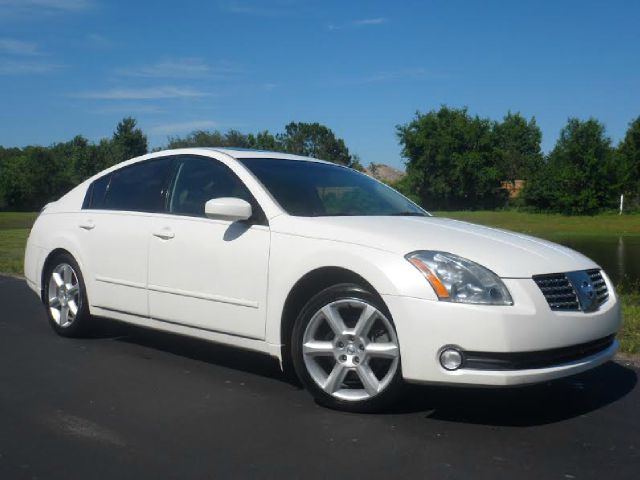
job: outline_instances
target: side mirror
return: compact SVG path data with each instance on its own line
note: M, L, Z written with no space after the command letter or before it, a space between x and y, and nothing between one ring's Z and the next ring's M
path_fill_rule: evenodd
M239 198L227 197L208 200L205 204L205 215L209 218L236 221L248 220L252 214L252 207L248 202Z

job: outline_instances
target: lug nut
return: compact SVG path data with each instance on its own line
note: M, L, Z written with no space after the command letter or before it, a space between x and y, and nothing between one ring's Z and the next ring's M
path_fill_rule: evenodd
M347 359L346 355L341 355L339 358L340 361L342 362L346 361L346 357Z
M353 361L356 365L357 364L360 362L359 357L355 356L357 357L354 357Z
M364 351L365 348L363 344L360 344L359 346L359 350Z
M337 348L343 348L344 346L343 342L338 342L337 346L339 347Z

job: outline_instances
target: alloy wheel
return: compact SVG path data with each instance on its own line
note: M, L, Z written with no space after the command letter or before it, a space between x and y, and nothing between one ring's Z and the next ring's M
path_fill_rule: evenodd
M65 328L71 325L75 319L81 306L80 284L76 273L72 267L68 264L62 263L53 270L50 276L48 291L48 307L54 322L61 327Z
M302 350L304 363L309 374L315 383L326 393L340 400L355 401L363 401L380 394L391 382L398 368L400 355L398 341L392 324L380 310L365 301L358 299L343 299L325 305L313 315L304 332Z

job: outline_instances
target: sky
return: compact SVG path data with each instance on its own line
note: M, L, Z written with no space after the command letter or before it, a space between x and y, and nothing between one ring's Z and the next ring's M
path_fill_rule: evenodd
M196 129L235 129L248 133L266 129L278 133L290 121L320 122L331 128L364 163L384 163L400 168L403 164L395 126L409 122L418 111L427 112L443 105L468 108L470 113L499 120L509 111L535 118L543 133L543 150L550 151L569 116L602 120L615 144L623 137L629 122L640 115L640 2L633 0L476 1L448 0L401 1L223 0L147 1L93 0L0 0L0 146L48 145L81 134L93 141L110 136L119 120L131 114L148 135L151 148L165 145L169 136L185 135Z

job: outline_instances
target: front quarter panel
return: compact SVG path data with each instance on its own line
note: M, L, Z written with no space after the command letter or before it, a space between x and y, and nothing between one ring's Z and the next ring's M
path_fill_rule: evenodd
M309 272L325 267L339 267L356 273L370 283L380 295L408 296L431 300L436 300L433 290L421 274L401 255L346 242L317 239L275 231L272 235L269 275L269 297L266 330L266 339L270 344L277 345L281 344L280 333L281 316L287 296L297 282Z

